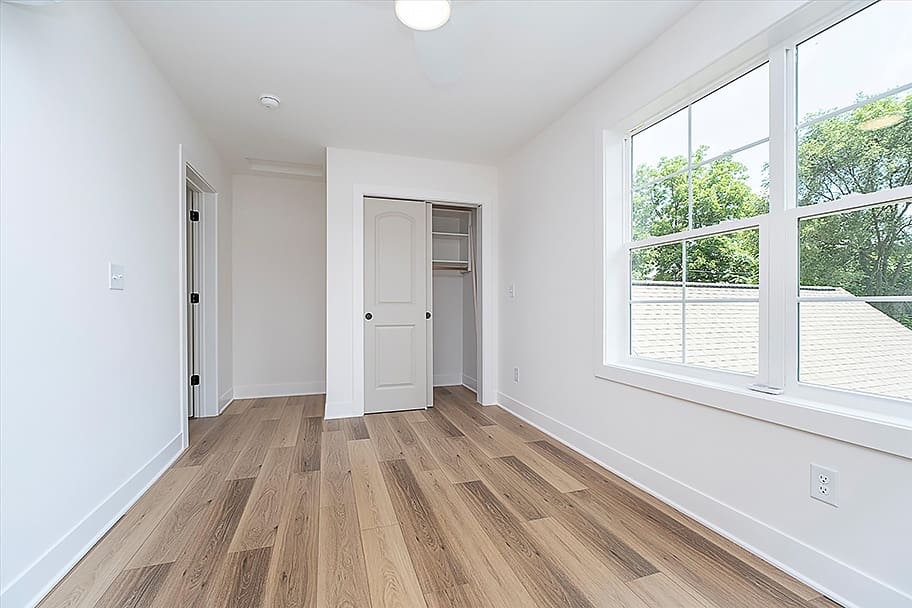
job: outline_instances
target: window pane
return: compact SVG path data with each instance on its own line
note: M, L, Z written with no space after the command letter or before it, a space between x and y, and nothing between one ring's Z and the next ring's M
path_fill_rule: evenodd
M631 299L638 300L675 299L679 300L683 298L683 247L681 243L660 246L640 249L631 251Z
M799 357L799 379L804 382L907 399L912 399L912 302L872 304L861 301L847 302L804 302L799 305L800 334Z
M758 371L759 357L759 303L727 302L686 304L686 364L756 375Z
M709 158L765 138L769 136L769 65L765 64L692 104L692 140L694 164L705 158Z
M769 144L764 143L735 154L696 168L693 172L693 228L714 225L726 220L747 218L767 213L769 206L768 183Z
M912 184L912 90L906 93L877 101L854 110L837 115L802 129L798 135L798 205L808 205L836 199L852 193L867 193Z
M650 236L660 236L688 229L688 178L686 174L681 174L633 193L632 210L632 230L634 241Z
M687 299L721 298L759 298L759 230L752 229L699 239L687 242L686 253Z
M799 244L801 295L806 297L861 296L912 296L912 200L900 203L801 220Z
M663 175L670 173L669 165L676 165L680 168L686 167L688 148L688 135L687 110L686 108L632 136L631 144L632 164L636 183L641 170L647 173L654 172Z
M635 356L673 362L682 362L682 304L655 304L633 303L631 307L631 354Z
M910 82L912 78L912 38L909 34L909 25L912 21L912 2L881 1L830 28L799 45L797 50L798 70L798 119L800 123L813 116L851 105L864 98L883 93Z

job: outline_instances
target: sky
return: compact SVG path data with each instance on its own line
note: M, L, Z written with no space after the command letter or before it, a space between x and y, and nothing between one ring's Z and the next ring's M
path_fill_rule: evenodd
M882 0L798 46L798 120L809 114L841 108L855 103L857 94L875 95L912 82L912 0ZM714 156L768 136L769 111L768 68L762 66L692 105L693 147L709 145L709 155ZM634 166L644 163L655 164L661 156L687 155L687 113L686 108L634 137L633 152ZM751 188L760 193L763 164L768 161L768 145L763 145L745 151L734 157L749 168Z

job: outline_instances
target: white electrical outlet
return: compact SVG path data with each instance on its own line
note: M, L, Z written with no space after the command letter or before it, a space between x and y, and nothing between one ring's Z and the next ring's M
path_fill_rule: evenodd
M513 381L516 383L520 382L519 381L519 368L514 366L513 371Z
M810 496L821 501L838 507L838 471L812 463L810 467Z
M510 284L507 288L507 292L508 298L512 299L515 298L515 289L514 284Z

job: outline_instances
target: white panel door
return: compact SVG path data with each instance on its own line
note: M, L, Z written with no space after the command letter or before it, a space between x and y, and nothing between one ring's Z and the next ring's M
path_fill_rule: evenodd
M364 198L364 311L365 413L424 408L427 403L427 314L427 279L428 273L426 204L417 202Z

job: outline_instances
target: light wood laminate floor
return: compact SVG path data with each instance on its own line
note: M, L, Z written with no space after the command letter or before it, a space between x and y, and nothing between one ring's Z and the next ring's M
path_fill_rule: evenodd
M836 604L495 406L480 407L466 388L436 389L434 409L324 422L322 396L236 400L221 417L191 421L191 446L40 604L41 608L240 607L435 607L439 606L689 608L828 608Z

